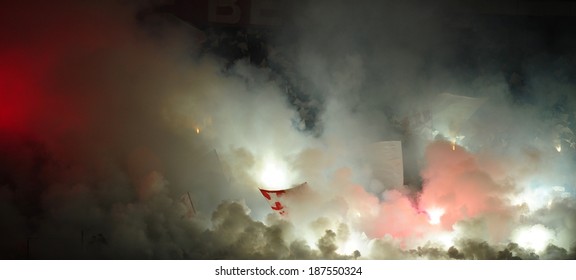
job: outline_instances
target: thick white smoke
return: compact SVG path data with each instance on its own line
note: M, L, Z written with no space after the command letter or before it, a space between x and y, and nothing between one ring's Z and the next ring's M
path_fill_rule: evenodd
M270 35L268 64L275 67L256 66L247 59L230 61L202 47L219 40L206 38L194 27L156 9L161 3L136 4L119 1L59 1L47 4L22 1L0 10L0 167L0 217L5 228L0 243L0 258L78 259L246 259L566 259L575 257L576 209L574 202L574 136L570 128L576 116L567 109L551 111L559 103L568 109L573 103L573 81L563 78L574 70L561 61L574 55L567 52L555 65L557 73L541 72L538 67L548 65L538 55L526 55L523 77L507 73L500 50L510 50L514 42L497 44L507 31L494 34L473 22L454 26L444 21L443 9L414 1L368 1L362 4L345 1L306 1L295 3L285 26ZM445 92L486 100L455 134L429 129L430 139L407 131L402 118L428 105ZM406 186L384 187L367 160L367 147L378 141L402 141ZM272 211L258 188L283 189L308 182L285 199L289 215L282 217ZM514 87L519 85L532 102L517 102ZM470 42L459 42L460 32L470 32ZM525 35L538 43L538 34ZM465 48L479 57L462 53ZM478 50L484 46L494 46L486 51Z

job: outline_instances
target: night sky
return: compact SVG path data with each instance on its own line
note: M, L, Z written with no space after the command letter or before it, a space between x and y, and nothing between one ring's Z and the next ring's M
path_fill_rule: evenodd
M11 1L0 10L0 259L504 259L576 259L576 19L576 1L278 1L246 0L230 1L196 0L182 1Z

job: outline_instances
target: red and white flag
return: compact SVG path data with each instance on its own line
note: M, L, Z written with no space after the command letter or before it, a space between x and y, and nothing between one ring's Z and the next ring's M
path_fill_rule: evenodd
M286 203L290 196L298 192L296 191L308 183L303 183L293 188L281 190L268 190L259 188L261 193L268 202L272 210L281 215L281 216L285 216L288 214L287 203Z

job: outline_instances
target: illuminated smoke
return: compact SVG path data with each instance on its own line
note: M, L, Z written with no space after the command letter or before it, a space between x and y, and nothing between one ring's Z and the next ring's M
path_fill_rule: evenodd
M497 42L510 36L476 22L463 23L463 30L444 31L441 13L433 7L411 1L371 1L355 4L345 1L308 2L295 5L290 24L270 38L268 67L256 66L246 58L230 62L200 47L204 41L189 24L162 13L146 13L151 7L112 1L62 1L39 3L21 1L0 10L0 216L5 226L0 244L0 258L91 259L454 259L568 259L576 257L576 208L574 200L574 113L551 108L574 105L572 67L565 61L554 62L527 51L526 66L515 73L505 73L510 66L502 64ZM383 141L401 142L403 175L390 171L392 178L379 175L366 155L366 148ZM273 212L258 188L285 189L308 182L285 201L288 216ZM432 106L438 100L456 100L465 96L475 114ZM436 122L411 128L403 120L421 108L431 109L421 116L436 116ZM516 100L515 88L522 87L533 100L527 104ZM471 40L458 40L453 31L469 34ZM513 43L501 49L520 51ZM479 57L461 54L466 48ZM525 42L528 50L535 42Z

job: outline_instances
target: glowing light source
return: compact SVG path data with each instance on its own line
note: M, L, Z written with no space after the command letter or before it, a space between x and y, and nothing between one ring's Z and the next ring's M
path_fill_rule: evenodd
M357 249L359 252L367 251L369 246L369 239L363 231L362 233L356 232L352 232L346 241L340 243L336 252L340 254L350 255L354 253Z
M562 147L560 143L559 143L555 145L555 150L556 148L557 152L561 152L562 151Z
M263 187L271 189L284 189L290 186L290 182L289 181L288 170L286 166L283 162L276 160L272 158L268 158L264 163L263 167L260 173L259 179L261 184L263 184Z
M511 201L516 205L520 205L524 204L528 207L530 212L533 212L545 207L551 207L553 202L571 197L570 192L566 191L566 188L562 186L540 186L536 187L526 187L522 192L515 195L511 197Z
M197 126L195 130L198 135L200 132L200 128L198 127Z
M519 244L520 246L534 249L537 252L543 251L547 246L553 238L553 233L547 228L540 224L534 225L535 226L521 228L514 233L513 241Z
M462 145L462 140L466 137L462 135L458 135L456 136L455 136L451 142L452 146L452 150L454 151L455 150L457 145Z
M437 244L446 250L450 248L450 247L454 245L454 240L457 235L457 233L453 231L451 232L444 232L432 233L428 235L428 239L426 242L432 241L432 242Z
M428 215L429 219L429 223L435 225L435 224L439 224L441 221L441 217L444 215L445 211L444 209L440 208L430 208L432 209L428 209L426 212Z
M445 250L446 249L447 249L454 245L454 238L453 234L449 233L438 236L438 239L441 243Z

